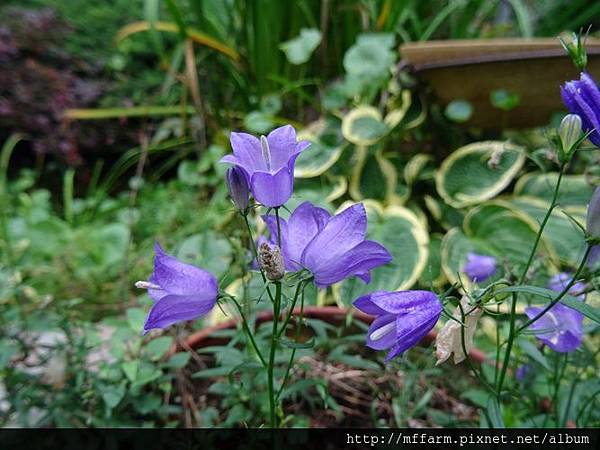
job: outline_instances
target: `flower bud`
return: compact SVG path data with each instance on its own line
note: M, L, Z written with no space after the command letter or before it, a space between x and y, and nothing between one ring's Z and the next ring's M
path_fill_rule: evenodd
M596 239L600 239L600 186L597 186L591 198L588 208L586 222L586 230L589 236Z
M260 266L265 273L265 276L271 281L277 281L283 278L285 271L284 263L280 248L276 245L271 246L267 243L262 243L258 250L258 259Z
M567 82L561 86L561 94L563 102L571 114L575 114L580 117L582 129L586 132L589 140L598 147L600 147L600 90L596 83L588 73L582 72L579 80L572 80Z
M574 150L574 148L581 136L582 130L582 120L577 114L568 114L563 118L559 127L559 136L561 141L563 157L568 157Z
M232 167L227 170L226 175L226 181L230 196L233 202L238 209L243 212L248 208L249 202L249 188L244 173L237 167Z

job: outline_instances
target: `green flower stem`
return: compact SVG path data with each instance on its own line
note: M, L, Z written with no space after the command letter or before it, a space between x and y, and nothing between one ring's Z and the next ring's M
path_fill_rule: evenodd
M281 250L282 241L281 238L281 228L279 212L279 207L277 207L276 209L275 207L275 212L277 227L277 236L278 246L280 249Z
M270 408L270 424L271 428L277 428L276 407L276 399L274 389L274 367L276 350L276 346L278 341L277 336L279 312L282 290L280 282L276 282L275 285L274 311L272 323L273 325L272 329L271 342L269 361L267 367L269 400Z
M258 264L260 273L266 288L267 293L272 303L274 302L274 299L263 270L258 262L258 250L255 242L253 236L251 228L248 219L247 214L242 214L248 233L251 244L253 255Z
M300 281L296 287L295 293L291 304L289 308L288 312L280 329L277 336L279 339L284 332L290 320L292 315L300 293L304 294L304 290L310 279L308 280L304 280Z
M538 320L554 306L565 296L576 282L583 269L584 268L590 253L592 249L592 245L588 245L585 253L583 257L577 270L569 282L557 296L538 314L529 320L516 331L517 336L527 328Z
M267 364L258 347L253 334L250 328L243 311L241 306L233 296L228 297L233 301L236 306L241 317L244 330L248 337L251 344L264 367L267 367Z
M522 285L528 273L541 239L542 235L554 209L558 203L558 195L565 167L564 164L560 166L559 174L550 206L541 224L527 262L519 279L518 285ZM507 341L507 345L502 366L496 388L496 395L499 400L509 363L513 345L516 335L515 331L516 321L516 311L518 296L514 292L511 297L512 298L511 307L509 329L509 336Z
M293 363L297 349L293 347L290 357L282 383L278 392L276 396L276 400L278 401L282 393L289 376ZM300 314L299 323L302 324L303 319L304 297L304 288L306 285L302 288L301 295L301 299ZM300 325L296 329L296 341L298 341L300 332Z

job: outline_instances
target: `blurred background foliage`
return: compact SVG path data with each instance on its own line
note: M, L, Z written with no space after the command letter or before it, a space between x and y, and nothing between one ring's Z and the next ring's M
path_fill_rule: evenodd
M353 279L306 299L314 304L347 307L358 294L377 289L444 288L457 280L468 251L494 254L516 273L552 194L547 180L555 176L553 136L549 129L492 132L459 126L473 113L469 103L458 99L443 110L404 66L399 48L402 43L440 39L482 39L498 37L549 37L599 23L600 4L586 1L382 0L108 0L7 0L0 7L0 165L0 312L0 375L0 424L76 426L143 425L257 425L255 412L264 406L265 386L250 364L237 366L249 357L240 350L240 333L221 331L228 344L164 357L174 337L181 339L193 329L224 320L224 311L156 338L138 336L149 299L132 290L133 282L150 274L154 239L181 258L212 270L225 286L251 296L253 284L242 268L250 262L240 224L227 198L220 157L229 151L228 134L232 129L260 133L290 122L313 146L297 160L296 191L289 207L308 199L333 211L351 202L364 201L369 215L369 235L391 249L393 263L376 271L369 287ZM283 392L292 426L369 423L396 426L485 424L485 392L447 380L469 377L447 376L447 371L464 372L464 368L435 368L428 349L420 349L384 373L381 356L361 349L363 326L349 319L343 328L312 321L313 344L301 349L296 383ZM589 337L576 365L564 368L583 382L567 386L549 381L562 360L531 345L515 356L536 368L527 385L512 381L511 390L530 389L526 409L504 408L506 425L598 424L597 327L589 325ZM582 220L597 174L598 156L583 151L565 179L563 209L552 216L534 279L542 286L553 273L573 266L581 254L582 233L570 220ZM508 92L492 92L489 100L500 118L520 101ZM485 328L478 343L488 354L494 347L495 332ZM340 386L335 375L349 369L361 370L360 377ZM551 408L540 408L540 402L550 396L556 399ZM302 373L319 374L305 380Z

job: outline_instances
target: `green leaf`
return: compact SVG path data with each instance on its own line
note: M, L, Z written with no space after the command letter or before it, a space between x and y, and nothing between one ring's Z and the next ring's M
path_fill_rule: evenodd
M497 400L494 396L490 395L488 399L486 411L486 415L492 428L505 428L504 422L503 420L500 406Z
M446 117L450 120L458 123L462 123L467 121L471 118L473 111L472 104L465 100L452 100L446 107L444 112Z
M267 134L275 125L272 115L268 113L261 111L252 111L245 116L244 121L244 125L247 130L251 132L262 134Z
M368 105L361 105L352 110L343 117L342 124L342 133L345 139L354 144L362 146L371 145L375 143L388 133L388 129L382 119L381 114L378 109Z
M339 121L330 119L320 119L299 132L298 135L298 140L306 140L311 143L310 147L305 151L300 154L296 161L295 174L296 178L313 178L321 175L333 166L340 158L344 150L348 145L342 137L339 131Z
M310 28L311 29L303 28L298 36L288 41L282 43L279 47L286 55L289 62L296 65L302 64L308 61L311 55L321 42L322 36L321 32L318 29Z
M161 336L151 341L146 345L145 350L146 353L150 359L155 360L161 359L164 356L171 346L173 342L173 338L166 336Z
M520 102L520 98L518 94L509 91L504 89L499 89L494 91L490 95L490 101L493 106L504 111L509 111L514 108L518 106Z
M313 338L306 342L297 342L283 337L279 340L281 344L281 345L288 348L297 349L304 349L313 348L315 345L315 339Z
M441 197L450 205L456 208L477 204L492 198L506 188L520 170L525 160L525 154L522 148L510 143L498 141L486 141L471 144L458 149L445 159L436 175L436 188Z
M116 407L121 401L125 395L126 391L124 385L119 385L117 386L107 386L100 388L102 398L108 409L112 409Z
M126 361L121 364L121 367L127 378L133 383L136 379L138 371L139 363L138 361Z
M410 288L418 279L425 267L427 261L429 246L429 237L425 226L412 211L400 206L390 206L384 210L377 202L367 200L363 202L367 210L369 226L368 231L368 238L376 241L383 245L392 255L392 261L388 264L372 271L372 280L368 285L354 277L343 282L340 293L343 304L348 304L362 294L379 290L402 290Z
M553 195L554 188L557 181L558 173L530 173L519 178L515 185L514 191L515 195L537 197L547 202L551 202ZM563 175L558 198L559 205L577 206L586 207L593 193L593 187L588 183L583 175Z
M552 255L557 262L566 265L576 265L581 259L585 251L586 246L585 237L583 231L571 221L571 219L558 209L554 209L546 225L544 233L544 240L552 251ZM549 208L550 204L540 199L533 197L517 197L510 200L510 202L536 222L541 223ZM581 223L585 223L585 209L580 211L571 211L570 214Z
M206 369L196 372L190 377L194 378L210 378L217 377L228 376L232 368L227 366L223 367L218 367Z
M141 333L146 319L146 312L140 308L128 308L126 311L127 322L131 329L134 331Z
M541 365L547 370L551 370L550 365L545 357L535 345L531 341L524 339L519 339L518 347L526 354L532 359L537 362Z
M394 36L391 34L365 34L358 37L357 43L350 48L345 54L343 60L344 67L348 75L356 79L360 84L364 84L376 82L389 75L389 69L394 64L396 55L392 50L394 43Z
M231 246L227 239L218 235L212 231L207 231L190 236L181 242L175 255L182 261L201 267L214 274L219 278L229 270L231 262L232 254Z
M191 353L187 352L180 352L173 354L167 363L168 367L176 369L181 369L187 365L191 357Z

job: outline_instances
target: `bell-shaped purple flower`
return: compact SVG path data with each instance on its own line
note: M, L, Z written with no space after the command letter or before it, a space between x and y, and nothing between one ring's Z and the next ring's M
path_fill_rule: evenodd
M470 280L476 282L482 282L493 276L496 272L496 258L492 256L482 255L471 252L467 253L467 261L463 268L463 270Z
M147 282L141 281L136 283L136 287L148 290L148 294L155 302L150 311L144 325L144 333L154 328L165 328L175 323L195 319L208 313L215 305L218 292L218 284L216 278L210 273L193 265L184 263L163 251L159 244L155 242L154 271Z
M585 72L582 72L579 80L573 80L565 83L561 88L561 95L564 103L571 113L578 115L582 121L583 128L585 132L591 132L588 136L589 140L596 146L600 146L600 91L597 85L590 75Z
M232 200L238 210L244 213L247 209L249 204L249 196L250 192L246 177L241 169L237 167L231 167L226 172L226 181L229 193Z
M587 211L586 224L586 231L588 235L594 238L600 239L600 186L595 188L595 189L589 203Z
M418 343L436 324L442 311L442 305L437 296L429 291L413 290L415 291L399 291L395 292L379 291L358 298L353 304L356 308L367 314L376 316L369 328L367 338L367 346L376 350L389 350L385 360L387 362Z
M536 338L543 342L555 351L561 353L574 351L581 345L583 336L583 315L577 311L560 303L557 303L539 319L528 327L534 331ZM531 319L543 311L544 307L529 307L525 309L525 314Z
M329 212L308 202L304 202L294 210L287 221L280 219L282 249L286 270L293 271L307 269L313 274L315 283L318 287L323 288L353 276L357 276L367 283L370 281L370 270L390 262L392 258L388 251L379 243L366 239L367 225L367 216L364 206L360 203L348 208L337 215L331 216ZM273 242L277 242L277 219L271 215L263 217L269 228Z
M568 285L571 282L573 275L569 273L564 272L560 272L552 277L549 281L548 288L554 291L559 292L563 291ZM575 296L583 300L585 297L585 293L586 285L583 281L579 281L574 283L571 287L568 292L569 295Z
M230 138L233 153L222 158L221 162L232 164L242 170L255 200L268 207L280 207L291 197L293 190L295 161L299 154L311 144L306 141L296 142L296 134L294 129L290 124L273 130L267 137L263 136L259 139L249 134L232 132Z

